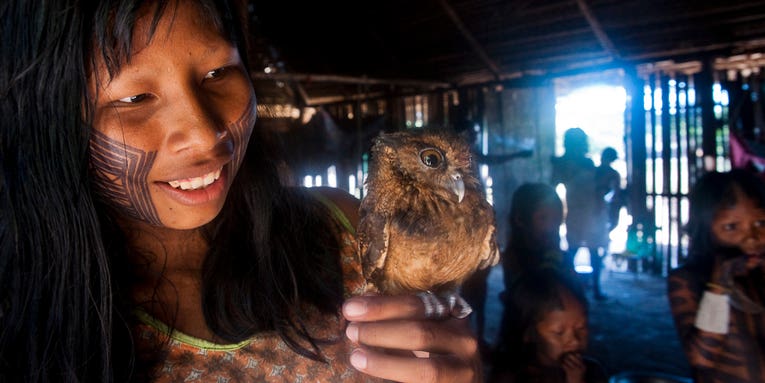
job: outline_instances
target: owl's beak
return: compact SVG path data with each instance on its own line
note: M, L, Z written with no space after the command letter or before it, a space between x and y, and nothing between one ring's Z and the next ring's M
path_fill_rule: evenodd
M451 190L457 195L458 199L458 203L462 201L464 197L465 191L465 186L462 177L461 173L455 173L450 176L451 180Z

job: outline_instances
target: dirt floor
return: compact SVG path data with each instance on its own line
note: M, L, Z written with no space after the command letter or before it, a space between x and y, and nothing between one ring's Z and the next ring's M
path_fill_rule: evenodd
M590 301L590 355L599 360L611 375L626 371L656 372L686 377L690 375L689 368L678 339L670 312L666 295L666 278L643 273L638 274L628 271L619 271L607 269L602 272L602 286L609 299L602 302ZM502 308L497 297L503 286L501 268L495 267L489 275L488 280L485 339L491 343L496 336Z

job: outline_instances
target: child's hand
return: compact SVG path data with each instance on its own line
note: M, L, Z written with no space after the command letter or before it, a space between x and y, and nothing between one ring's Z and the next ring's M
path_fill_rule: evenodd
M370 375L394 381L424 383L451 382L478 383L482 381L481 363L477 340L470 330L465 319L459 320L451 318L430 319L426 318L424 305L421 299L414 295L405 296L362 296L350 298L343 306L343 315L350 323L346 332L349 339L358 346L350 356L352 365L359 370Z
M742 255L734 258L723 260L717 259L715 270L713 274L713 281L724 287L729 289L733 288L734 282L734 278L746 275L752 270L758 267L763 267L764 263L762 257L754 257L746 255Z
M585 375L586 369L582 354L579 352L569 352L561 356L561 363L566 376L566 383L583 383Z

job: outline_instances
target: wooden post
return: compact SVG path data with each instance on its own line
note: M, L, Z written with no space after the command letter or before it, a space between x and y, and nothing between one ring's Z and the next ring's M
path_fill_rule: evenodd
M717 122L714 115L713 84L713 64L711 60L708 60L703 63L702 70L697 76L697 90L696 94L700 101L701 110L702 132L702 144L704 171L706 172L715 170Z

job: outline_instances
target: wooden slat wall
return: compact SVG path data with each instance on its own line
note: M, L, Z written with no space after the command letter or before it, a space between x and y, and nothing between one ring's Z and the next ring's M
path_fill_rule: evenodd
M638 160L631 163L633 173L640 174L645 173L645 215L640 218L649 236L651 226L655 227L655 249L647 264L650 270L663 276L687 256L688 239L683 227L688 221L688 195L696 181L704 172L713 170L724 171L731 169L728 157L728 106L725 100L723 85L710 63L693 67L664 68L641 73L633 91L636 97L645 102L633 102L632 108L641 108L645 126L638 129L633 125L631 135L633 149L645 139L645 169ZM633 203L642 204L640 195L632 193Z

